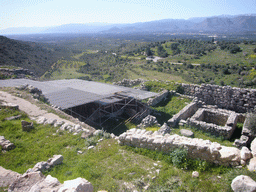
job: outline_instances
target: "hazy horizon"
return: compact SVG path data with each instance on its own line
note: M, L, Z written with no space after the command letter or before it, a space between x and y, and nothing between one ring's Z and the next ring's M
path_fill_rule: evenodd
M79 24L94 23L125 24L152 21L166 19L187 19L197 17L209 17L223 15L231 15L254 14L256 9L256 0L248 0L244 1L240 0L217 0L213 1L207 0L195 0L192 2L188 0L107 0L84 1L78 0L69 1L53 0L1 0L0 5L0 30L19 27L47 27L58 26L66 24Z

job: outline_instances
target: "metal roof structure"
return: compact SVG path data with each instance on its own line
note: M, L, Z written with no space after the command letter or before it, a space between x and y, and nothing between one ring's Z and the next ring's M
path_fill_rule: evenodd
M94 102L100 103L101 105L105 105L116 102L122 100L115 95L118 94L125 96L134 98L140 100L146 99L157 95L157 93L150 92L131 88L102 83L90 81L74 79L66 80L42 81L37 81L26 79L10 79L8 80L0 80L0 87L13 87L27 84L36 87L42 91L42 92L52 105L56 105L62 109L66 109L89 103Z

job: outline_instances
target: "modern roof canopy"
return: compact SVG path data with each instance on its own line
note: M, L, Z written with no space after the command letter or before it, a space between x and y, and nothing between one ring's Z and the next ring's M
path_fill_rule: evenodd
M138 100L146 99L158 95L155 93L141 90L125 87L96 82L83 80L74 79L66 80L42 81L37 81L26 79L12 79L8 80L0 80L0 87L13 87L27 84L36 87L42 91L42 92L52 105L56 105L62 109L66 109L78 106L89 103L94 102L100 103L101 105L105 105L119 101L121 99L116 95L121 95L134 98Z

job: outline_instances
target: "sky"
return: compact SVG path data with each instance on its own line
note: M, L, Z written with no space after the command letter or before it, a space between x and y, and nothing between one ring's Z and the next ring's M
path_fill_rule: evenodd
M0 0L0 30L13 27L46 27L74 23L92 23L96 22L107 23L130 23L141 22L165 19L187 19L193 17L203 17L223 15L253 14L256 13L256 0Z

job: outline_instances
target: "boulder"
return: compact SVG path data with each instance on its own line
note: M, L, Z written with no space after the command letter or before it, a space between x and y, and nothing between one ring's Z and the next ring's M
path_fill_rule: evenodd
M48 175L45 179L38 182L34 185L33 185L29 191L30 192L57 192L60 187L61 187L61 183L59 182L57 178L55 178L50 175Z
M181 129L180 131L181 135L188 137L189 137L193 138L194 137L194 133L192 131L185 129Z
M56 165L61 164L63 161L63 156L61 155L53 155L53 157L47 160L47 163L52 167Z
M246 146L242 147L241 152L241 159L245 161L246 161L252 157L251 151L246 147L244 147Z
M20 174L10 170L4 169L4 168L0 166L0 188L3 187L7 187L11 184L20 176L21 176Z
M249 171L254 172L256 171L256 157L252 157L254 158L250 159L249 163L247 167Z
M68 123L64 123L60 128L60 130L65 131L63 130L68 130L70 126L71 127L72 126Z
M231 184L231 188L232 188L234 192L255 192L256 190L256 182L249 177L250 176L241 175L239 176L238 176L234 179L233 180Z
M64 124L64 121L58 121L58 120L54 123L54 127L58 127Z
M144 128L156 125L156 126L160 126L160 125L157 120L155 116L149 115L148 116L144 118L138 126L140 128Z
M43 181L45 177L44 176L41 172L32 172L30 173L26 173L19 177L9 186L8 191L9 192L29 192L32 187L37 183Z
M33 168L28 170L27 173L32 172L42 171L41 172L48 170L50 167L50 166L47 162L41 161L43 162L38 162Z
M164 123L160 128L158 131L160 133L164 135L168 133L171 133L171 128L166 124L168 123Z
M199 172L195 171L192 172L192 177L194 178L198 178L199 176Z
M222 147L219 151L220 155L219 160L221 160L223 162L240 162L241 158L240 154L240 150L234 147L228 147L222 146Z
M15 148L15 145L8 140L5 139L4 136L0 136L0 146L2 146L2 150L6 150L7 151L11 150Z
M39 124L44 124L45 120L46 121L48 120L44 117L42 116L38 118L36 122Z
M44 123L45 124L54 125L57 120L55 119L49 118L51 119L47 119Z
M60 188L58 192L93 192L93 188L92 184L85 179L79 177L79 178L72 180L64 181L64 183L62 187Z
M256 157L256 137L251 143L251 151L254 157L255 155Z
M31 131L34 127L33 126L33 122L28 122L23 120L21 121L22 129L22 130L27 132Z
M19 109L19 105L11 103L7 103L3 102L2 104L1 102L1 106L9 108L18 109Z
M6 118L5 119L5 120L10 121L11 120L15 120L21 118L21 115L16 115L18 116L13 116Z

